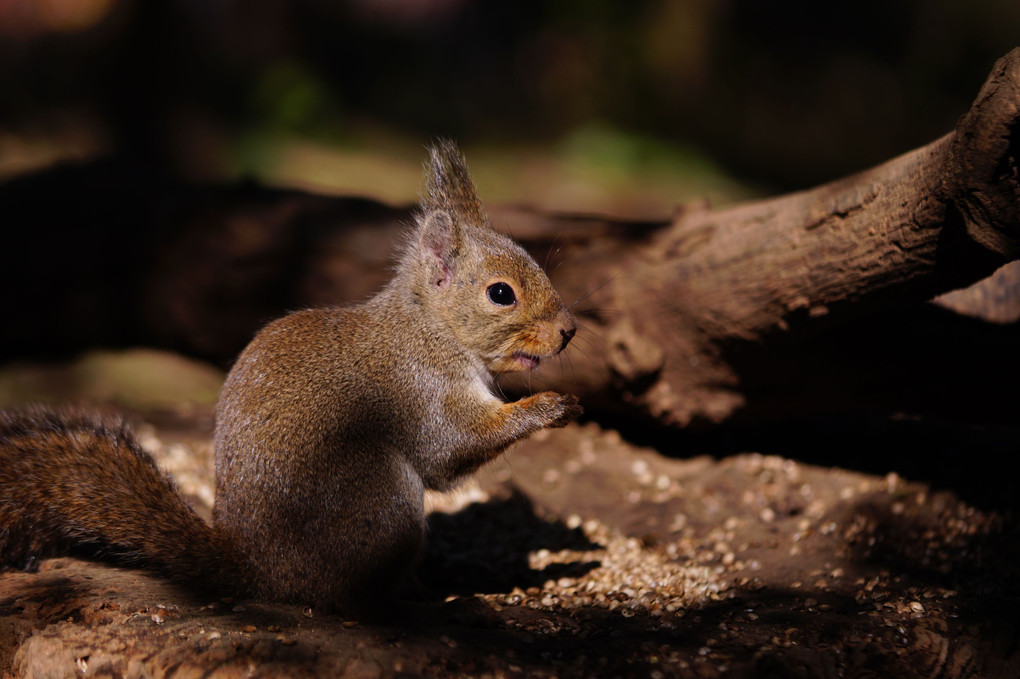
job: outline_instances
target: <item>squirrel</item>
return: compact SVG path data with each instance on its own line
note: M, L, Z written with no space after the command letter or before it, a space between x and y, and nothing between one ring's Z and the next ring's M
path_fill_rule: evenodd
M361 305L295 311L265 326L240 354L225 380L215 414L215 497L212 526L197 515L120 420L83 412L34 407L0 413L0 566L31 567L45 557L85 551L153 570L188 587L263 600L309 605L355 617L376 618L401 609L400 585L409 581L425 538L424 490L446 490L521 439L542 428L562 427L582 412L576 396L545 391L508 403L494 394L494 374L530 370L562 351L576 332L576 322L540 267L519 244L491 228L463 159L453 142L442 140L430 147L421 202L389 283Z

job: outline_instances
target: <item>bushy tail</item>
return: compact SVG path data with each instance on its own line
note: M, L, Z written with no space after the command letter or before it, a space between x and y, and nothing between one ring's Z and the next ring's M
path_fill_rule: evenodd
M99 557L108 557L161 572L175 581L203 589L228 589L230 594L241 587L236 565L221 537L186 504L172 481L143 450L121 420L80 412L36 408L0 412L0 566L30 567L39 559L84 550Z

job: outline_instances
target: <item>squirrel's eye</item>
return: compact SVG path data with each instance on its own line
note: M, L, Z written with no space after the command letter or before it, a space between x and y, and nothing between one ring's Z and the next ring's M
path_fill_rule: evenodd
M503 282L498 282L491 285L487 288L487 295L489 300L493 303L500 306L512 306L516 301L515 294L511 286Z

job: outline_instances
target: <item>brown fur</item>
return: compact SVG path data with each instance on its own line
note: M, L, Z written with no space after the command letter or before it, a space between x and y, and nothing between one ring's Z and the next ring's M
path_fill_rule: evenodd
M492 374L527 369L558 353L573 336L576 323L541 270L523 248L490 228L462 159L451 142L441 142L431 150L422 208L391 282L373 298L360 306L299 311L267 325L240 355L223 388L217 411L215 524L209 528L183 503L172 485L119 424L73 414L41 411L5 415L0 422L0 563L20 564L84 543L194 583L211 583L266 599L306 603L364 616L377 615L412 567L425 537L424 489L445 489L499 454L510 444L542 428L561 426L581 412L575 397L545 392L509 404L493 396ZM517 301L509 306L493 303L486 290L495 283L509 284Z

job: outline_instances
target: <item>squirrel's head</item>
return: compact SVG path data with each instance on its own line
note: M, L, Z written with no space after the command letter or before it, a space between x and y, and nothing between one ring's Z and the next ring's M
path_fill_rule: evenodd
M493 230L479 200L463 159L453 142L441 141L430 149L430 159L426 166L426 184L416 231L402 263L413 260L415 296L428 314L442 321L462 345L480 358L493 373L536 369L542 359L556 355L565 347L576 331L576 321L553 288L547 276L528 253L510 238Z

